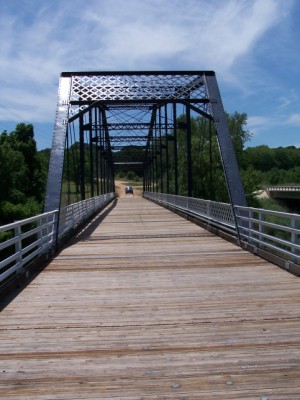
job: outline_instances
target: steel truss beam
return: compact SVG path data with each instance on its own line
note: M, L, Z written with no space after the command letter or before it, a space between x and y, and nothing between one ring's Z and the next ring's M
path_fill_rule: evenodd
M107 128L111 131L119 130L122 131L145 130L147 130L148 131L150 127L150 123L107 123ZM168 123L166 127L168 129L174 129L174 124L172 123ZM104 125L100 125L96 126L93 123L92 128L94 130L98 128L104 128ZM88 124L87 129L91 128ZM158 124L155 126L158 127Z
M190 113L195 112L214 123L230 199L233 205L246 206L246 201L236 160L215 75L213 71L137 71L135 72L62 72L60 79L57 107L48 179L45 207L45 211L51 211L60 207L65 145L70 125L79 123L81 154L81 163L85 163L84 159L86 150L85 138L89 137L91 193L96 193L92 184L100 179L104 186L101 190L112 191L114 171L112 145L117 148L136 142L144 141L144 189L157 191L159 186L168 193L170 189L168 180L171 166L168 141L172 141L174 159L172 163L175 178L174 193L178 194L178 181L177 142L178 130L183 128L177 125L177 104L185 106L187 119L186 132L188 195L192 195L191 138ZM82 196L85 196L84 189L84 164L81 168L82 182ZM134 131L148 130L147 136L139 135L134 136ZM121 135L110 135L110 131L119 131ZM166 172L162 170L162 160L164 156ZM168 178L166 183L163 178L163 173Z
M131 136L127 135L129 136L110 136L110 141L111 143L116 142L124 142L128 143L133 142L142 141L145 143L148 137L148 135Z

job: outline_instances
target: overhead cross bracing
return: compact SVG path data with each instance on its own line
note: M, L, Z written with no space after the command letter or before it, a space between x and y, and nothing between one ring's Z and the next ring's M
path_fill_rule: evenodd
M185 173L187 177L186 193L189 197L193 195L192 157L191 118L195 115L211 122L217 136L230 199L235 204L246 205L244 194L215 75L212 71L141 71L137 72L65 72L61 74L52 152L51 156L45 210L59 208L61 202L77 201L114 190L114 176L121 163L128 165L138 165L144 181L144 190L180 194L178 190L179 163L177 151L178 147L178 135L184 135L186 152Z

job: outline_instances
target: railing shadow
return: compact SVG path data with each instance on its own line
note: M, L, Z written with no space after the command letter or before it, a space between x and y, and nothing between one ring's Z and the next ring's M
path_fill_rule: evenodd
M92 234L99 225L113 209L117 203L117 198L103 209L97 212L84 221L62 238L55 252L52 257L48 258L48 255L42 256L31 264L26 270L24 274L20 274L17 279L14 279L0 291L0 312L12 302L35 278L48 266L52 259L56 256L65 248L82 240L86 239L92 235Z
M115 207L117 203L117 199L114 199L108 206L99 212L95 218L95 214L86 220L70 233L64 237L59 246L60 252L64 248L77 243L81 241L89 238L97 228L99 225L109 214Z

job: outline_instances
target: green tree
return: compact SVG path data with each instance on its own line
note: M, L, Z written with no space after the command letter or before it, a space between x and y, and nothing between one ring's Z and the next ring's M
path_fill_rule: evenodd
M250 140L253 134L247 129L247 118L248 118L246 113L241 113L235 112L231 115L226 113L227 122L230 133L235 151L237 159L239 165L241 165L243 158L243 153L246 142Z
M45 188L48 165L44 158L37 151L33 128L31 124L26 125L22 123L17 125L15 130L9 134L5 131L0 135L0 223L5 224L13 221L17 219L22 219L38 213L42 211L45 193Z
M258 170L263 171L263 172L268 171L273 168L276 164L275 163L275 155L273 149L270 148L266 145L262 145L254 148L247 148L245 151L244 160L246 165L248 166L252 165L254 169Z
M14 149L12 145L6 140L1 140L0 153L0 201L8 200L12 199L14 201L20 202L29 183L27 176L28 170L23 155L19 151Z

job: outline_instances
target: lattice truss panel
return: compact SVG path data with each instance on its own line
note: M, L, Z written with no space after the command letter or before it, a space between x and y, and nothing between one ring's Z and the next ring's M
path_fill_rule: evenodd
M169 75L159 74L101 75L83 75L73 76L72 83L71 101L93 101L97 100L110 101L136 101L185 99L189 98L194 99L200 99L206 97L203 79L203 74L178 74L174 73Z
M171 104L175 102L187 102L195 107L205 114L210 115L209 101L204 78L205 72L186 73L182 72L178 73L83 73L71 75L71 90L68 116L73 119L80 113L94 106L100 106L105 107L106 121L106 127L109 131L112 150L118 150L125 145L132 144L136 146L145 146L148 133L153 106L160 104ZM171 132L174 126L173 118L170 113L161 117L160 121L155 121L153 128L163 125L165 132ZM93 130L97 128L96 123L92 122Z

